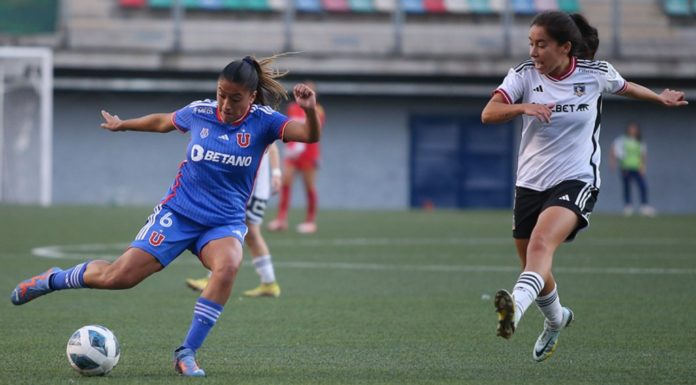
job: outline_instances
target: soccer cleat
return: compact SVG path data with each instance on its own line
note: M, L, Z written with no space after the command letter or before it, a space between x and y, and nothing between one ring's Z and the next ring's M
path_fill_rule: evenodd
M504 290L499 290L495 296L494 303L498 317L497 335L502 337L508 339L515 333L515 306L514 299L508 291Z
M186 279L186 285L190 288L195 291L201 292L207 287L209 280L208 276L207 278L195 279L190 278Z
M29 279L23 281L16 286L11 295L11 300L14 305L22 305L36 298L54 291L49 286L49 281L52 274L62 271L59 267L53 267L40 275L35 276Z
M276 219L275 219L268 224L267 228L271 231L284 231L288 229L288 224L286 220Z
M549 323L547 319L544 320L544 327L543 331L537 339L533 351L533 359L538 362L541 362L549 358L555 351L560 333L562 329L569 327L574 318L574 313L568 308L564 307L562 308L563 316L561 327L557 330L550 328Z
M299 224L298 223L296 230L298 233L305 234L311 234L316 232L317 231L317 227L316 223L312 222L304 222Z
M181 347L174 351L174 362L176 371L183 376L192 377L205 377L205 373L203 369L199 368L199 367L195 359L195 355L194 351L188 348Z
M271 283L263 283L255 289L250 290L243 292L244 296L249 297L255 298L260 297L272 297L276 298L280 296L281 292L279 285L275 282Z

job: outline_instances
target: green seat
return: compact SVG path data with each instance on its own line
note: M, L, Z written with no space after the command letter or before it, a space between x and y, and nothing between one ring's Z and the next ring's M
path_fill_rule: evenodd
M669 15L674 16L686 16L690 15L691 11L691 6L690 8L689 0L664 0L663 3L665 12Z
M375 8L374 4L372 0L349 0L349 4L351 11L356 12L374 12Z
M258 11L268 11L272 10L267 0L243 0L244 8L245 8L249 10Z
M558 0L559 11L560 10L569 13L575 13L580 11L580 8L578 0Z
M493 10L491 6L490 0L468 0L468 4L469 4L468 8L470 12L475 13L492 13Z
M151 7L168 7L172 6L172 0L149 0L147 4Z
M223 9L240 10L244 9L244 7L243 0L223 0L222 5L223 3Z

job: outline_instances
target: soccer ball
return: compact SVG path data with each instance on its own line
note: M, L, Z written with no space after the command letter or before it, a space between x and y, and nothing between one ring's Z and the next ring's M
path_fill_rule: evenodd
M88 325L82 327L73 333L68 342L66 351L69 363L77 372L83 375L88 376L104 375L109 373L118 363L120 356L120 347L118 341L113 333L108 328L98 325Z

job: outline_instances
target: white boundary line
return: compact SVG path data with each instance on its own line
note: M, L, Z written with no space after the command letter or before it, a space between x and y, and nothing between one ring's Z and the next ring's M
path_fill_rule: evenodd
M420 265L341 262L289 261L275 261L274 266L285 268L310 269L345 270L390 271L412 271L435 272L464 273L475 273L488 272L499 273L518 272L519 268L515 266L475 265ZM112 254L116 250L125 250L129 243L114 243L112 244L94 244L60 245L38 247L31 249L32 254L43 258L73 260L84 260L90 257L111 260L115 259L120 254ZM558 273L581 274L645 275L696 275L696 268L671 268L649 267L645 268L631 267L558 267L553 270ZM357 238L353 239L313 240L293 240L292 245L328 245L359 246L380 244L387 239L393 244L403 244L398 240L391 238ZM422 244L417 241L431 241L427 239L410 239L411 244ZM447 243L447 239L440 239L438 244ZM497 245L498 238L490 238L489 241L495 240ZM199 261L187 260L192 264ZM479 241L486 241L485 237Z

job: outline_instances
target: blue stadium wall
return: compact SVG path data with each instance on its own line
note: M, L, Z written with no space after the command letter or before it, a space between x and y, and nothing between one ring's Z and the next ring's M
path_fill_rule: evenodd
M54 203L62 204L154 205L165 193L185 155L187 136L176 132L168 134L110 133L99 128L101 117L99 111L105 109L124 118L155 112L173 111L192 100L213 96L205 94L58 91L55 95L54 148ZM424 116L453 116L465 119L478 116L487 98L437 98L350 96L323 96L321 100L327 112L327 123L322 142L322 161L318 181L321 207L344 209L376 209L399 210L411 207L411 119ZM643 137L648 145L648 179L651 201L658 210L665 213L696 212L696 152L692 150L696 142L696 112L691 108L668 110L649 105L608 98L604 105L601 142L603 152L601 169L603 180L597 211L618 212L623 208L618 172L609 170L608 154L613 138L620 134L629 120L637 120L643 125ZM293 192L293 203L295 207L304 205L304 197L297 178ZM510 148L510 160L514 163L519 133L519 127L513 129L514 143ZM514 164L507 180L513 180Z

